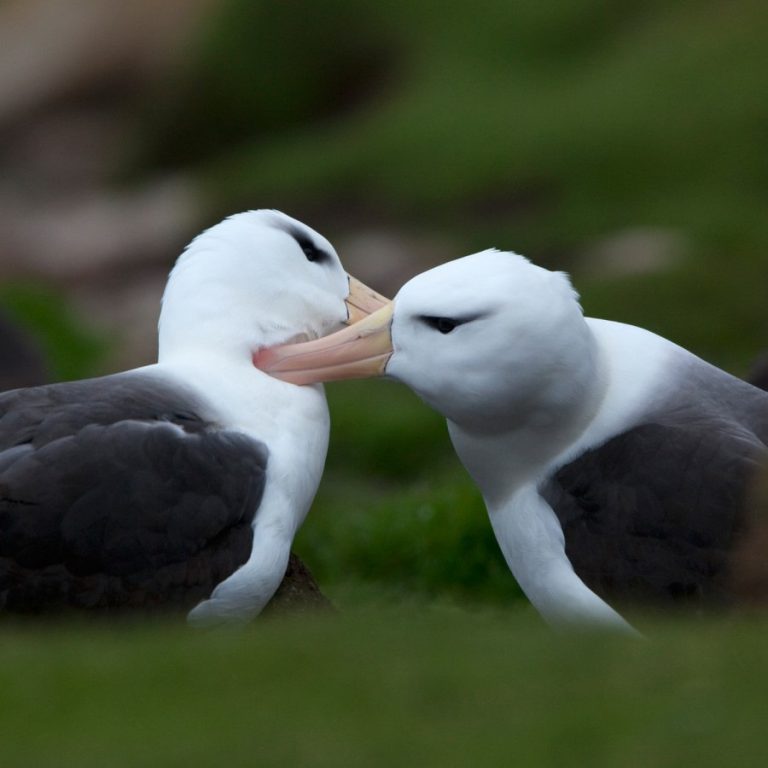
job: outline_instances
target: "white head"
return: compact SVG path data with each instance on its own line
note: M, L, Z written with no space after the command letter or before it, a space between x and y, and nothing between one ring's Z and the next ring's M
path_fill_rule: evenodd
M196 237L179 258L170 275L163 298L159 326L159 356L161 360L192 351L208 350L250 358L251 354L263 346L318 337L338 329L347 321L349 313L345 300L350 298L350 280L330 242L302 223L278 211L258 210L233 215Z
M562 418L585 394L595 370L596 350L575 293L566 275L538 267L514 253L489 250L443 264L408 281L395 297L393 304L345 330L318 341L268 350L257 363L271 374L297 383L382 374L402 381L453 422L472 432L491 433L530 427L543 429Z
M540 426L557 414L559 405L573 399L575 379L585 355L590 358L591 339L582 315L577 296L565 274L540 268L515 253L488 250L449 262L413 278L397 293L391 328L393 353L386 367L386 374L409 385L426 401L452 421L467 428L482 431L507 430L534 423Z

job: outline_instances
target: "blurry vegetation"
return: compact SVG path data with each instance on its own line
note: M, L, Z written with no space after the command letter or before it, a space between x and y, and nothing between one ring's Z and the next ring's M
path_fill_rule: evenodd
M191 633L186 627L146 626L29 628L6 626L0 638L0 733L0 759L4 768L51 766L59 768L120 768L139 765L241 767L436 766L589 766L593 768L677 768L681 766L763 768L766 754L765 701L768 672L765 622L686 622L646 624L653 642L586 633L559 636L546 629L530 610L463 613L447 610L375 610L364 614L265 620L238 632Z
M759 350L768 349L768 246L752 251L740 244L734 244L730 247L703 249L697 259L690 258L684 265L661 273L615 279L593 279L585 284L582 291L583 305L589 314L639 325L660 334L693 351L703 358L739 375L744 375Z
M0 303L17 321L28 329L40 345L47 359L52 380L69 380L87 377L97 373L107 348L107 340L98 334L98 329L86 328L84 322L73 314L63 298L56 291L27 283L7 283L0 286Z
M210 79L219 78L236 97L227 108L249 112L250 132L227 133L227 123L200 78L189 83L195 97L182 102L176 127L198 136L215 131L219 140L210 146L206 166L212 193L229 210L268 196L292 204L363 201L420 224L451 225L466 240L486 247L490 233L510 239L519 250L563 248L629 223L680 226L693 236L768 239L762 213L768 166L762 149L768 115L763 79L768 12L760 0L690 2L530 1L481 0L469 10L465 2L446 2L437 9L427 0L402 0L386 5L339 0L319 11L309 0L275 4L230 0L222 5L220 22L210 26L198 60ZM364 99L356 110L327 119L334 102L328 91L346 50L363 40L370 64L356 69ZM270 108L268 119L249 109L246 96ZM380 92L381 67L389 68L390 86ZM300 28L314 42L310 46L296 33ZM328 77L328 87L317 88L321 77ZM321 97L323 109L309 108ZM366 29L361 38L354 24Z
M268 142L283 133L348 110L371 96L371 85L382 82L394 52L387 46L380 26L365 5L348 0L327 0L323 2L253 2L249 0L228 0L215 12L161 101L154 101L148 111L142 162L162 166L192 163L222 152Z
M296 541L296 550L307 560L325 590L344 605L370 604L373 599L423 602L436 599L457 601L464 604L507 603L521 594L502 556L490 526L481 496L452 451L443 419L403 386L388 381L344 382L326 387L333 419L329 456L323 482L310 514Z

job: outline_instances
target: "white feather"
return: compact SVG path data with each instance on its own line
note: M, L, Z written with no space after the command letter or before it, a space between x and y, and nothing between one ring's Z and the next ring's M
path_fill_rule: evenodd
M188 247L172 271L164 294L159 327L159 362L141 371L189 386L212 406L222 427L243 432L264 443L269 451L266 487L253 524L254 537L250 559L189 614L192 622L246 621L261 611L277 588L285 572L294 535L305 518L321 478L328 442L329 416L322 386L299 387L271 378L252 366L252 354L262 347L298 338L315 338L341 327L347 316L344 300L348 293L348 278L333 247L326 239L299 222L276 211L253 211L233 216L199 235ZM286 228L297 228L330 256L323 262L310 262Z

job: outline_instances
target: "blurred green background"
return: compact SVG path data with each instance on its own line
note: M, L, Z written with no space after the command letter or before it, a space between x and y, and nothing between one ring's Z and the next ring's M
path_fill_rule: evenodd
M274 206L308 222L332 240L352 273L388 293L425 267L490 246L519 251L543 266L570 271L587 314L644 325L740 376L768 343L768 97L768 6L759 0L577 0L371 3L351 0L199 0L102 4L38 2L0 4L0 70L14 74L0 81L0 279L0 302L45 348L55 378L75 378L151 361L157 297L174 256L195 232L233 210ZM481 632L501 633L509 621L509 654L526 656L541 639L493 538L480 497L453 456L442 421L402 387L386 381L329 385L333 427L326 476L295 547L339 608L364 617L319 640L332 645L348 630L375 655L387 653L377 622L366 635L367 610L382 610L395 622L413 623L416 645L444 630L414 617L451 615L445 637L463 670L462 653L485 653L466 638L478 620ZM729 644L665 626L673 649L707 655ZM650 752L636 751L625 761L609 750L595 765L678 764L659 757L652 740L667 732L649 724ZM763 667L767 655L751 642L764 628L738 625L739 640ZM645 675L642 662L625 683L617 660L608 684L623 692ZM672 652L656 655L659 685L702 685L662 674ZM582 727L576 720L549 735L579 740ZM436 701L459 695L461 679L436 688ZM716 697L729 672L704 693ZM725 713L711 713L713 728Z

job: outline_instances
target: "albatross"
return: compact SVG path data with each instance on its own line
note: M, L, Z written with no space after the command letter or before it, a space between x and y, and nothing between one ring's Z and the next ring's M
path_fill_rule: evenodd
M727 605L733 598L730 554L739 549L747 528L745 508L753 479L768 460L768 394L714 367L674 343L644 329L617 322L584 317L577 296L566 274L543 269L514 253L489 250L443 264L412 279L401 288L393 302L357 324L320 340L262 350L255 362L274 377L297 384L382 374L405 383L447 419L449 435L461 460L482 493L497 540L510 569L533 605L551 624L589 623L633 631L614 606L635 602L646 604Z
M258 210L234 215L197 236L179 258L169 276L159 317L159 362L138 369L94 379L15 390L0 395L0 610L7 612L50 612L66 608L114 611L122 609L186 610L191 623L246 621L259 613L279 586L287 566L293 537L308 511L323 471L330 420L322 386L299 388L267 376L253 366L252 355L265 345L317 338L383 305L385 300L346 274L331 243L309 227L277 211Z

